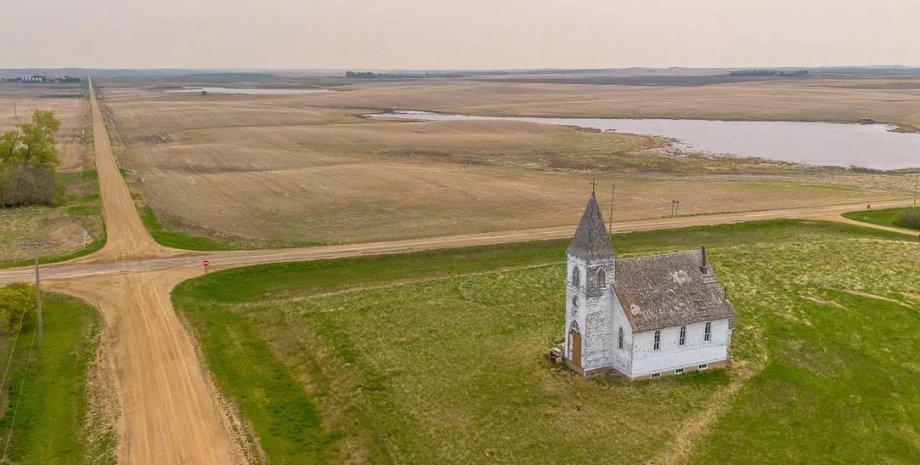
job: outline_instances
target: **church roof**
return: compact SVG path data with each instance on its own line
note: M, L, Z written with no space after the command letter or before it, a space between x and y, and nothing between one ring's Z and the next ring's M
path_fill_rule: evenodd
M736 313L725 295L724 289L709 267L701 267L704 253L700 250L619 260L616 263L615 291L634 330L639 332L735 317Z
M613 258L617 255L611 246L609 236L594 193L592 193L572 241L567 249L567 253L583 259L600 259Z

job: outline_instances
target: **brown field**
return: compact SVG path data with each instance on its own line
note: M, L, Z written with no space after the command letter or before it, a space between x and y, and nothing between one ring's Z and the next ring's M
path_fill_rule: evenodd
M571 224L579 216L591 178L596 176L603 199L608 199L610 182L618 184L616 216L620 221L669 215L671 198L680 200L682 215L876 201L903 196L910 183L899 176L860 174L744 159L670 156L658 149L665 143L650 137L595 132L519 122L411 122L368 120L361 115L380 109L397 108L471 113L582 116L639 116L821 120L850 121L862 118L909 123L920 122L920 91L913 89L863 88L876 81L824 81L773 81L703 86L664 87L606 86L430 79L350 84L336 93L280 96L168 94L149 86L102 86L103 104L116 132L115 150L123 166L131 170L137 189L168 228L250 246L267 246L393 239ZM149 145L142 136L167 133L174 143Z
M506 82L510 78L481 81L400 81L356 85L347 92L311 96L312 103L320 105L368 105L377 108L416 109L456 113L500 115L591 117L723 119L855 122L861 118L920 127L920 79L769 80L707 85L648 86L567 84L532 82Z
M19 241L51 241L53 245L44 252L51 255L64 255L80 250L82 246L81 231L86 230L90 233L88 242L100 237L102 230L102 223L98 213L98 199L82 200L99 192L94 174L83 178L80 173L94 171L92 156L85 135L88 122L85 92L83 87L75 85L29 85L0 83L0 132L5 132L16 125L29 122L33 111L38 109L54 111L61 123L61 133L57 136L60 161L58 171L66 175L62 178L68 199L61 206L0 209L0 264L27 258L29 253L20 249Z

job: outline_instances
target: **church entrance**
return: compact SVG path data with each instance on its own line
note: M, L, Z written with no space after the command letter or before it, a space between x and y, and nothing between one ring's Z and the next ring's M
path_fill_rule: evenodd
M579 332L573 330L570 336L570 345L571 363L576 367L580 369L582 368L582 362L581 358L582 352L582 338Z

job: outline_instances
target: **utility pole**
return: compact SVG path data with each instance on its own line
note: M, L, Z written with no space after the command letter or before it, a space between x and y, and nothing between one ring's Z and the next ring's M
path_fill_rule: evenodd
M13 100L14 118L18 119L18 114L16 106L16 102L14 101Z
M615 193L615 189L616 185L612 183L611 186L611 202L610 207L609 224L608 232L611 236L612 234L613 212L614 207Z
M913 204L913 208L915 209L917 208L918 190L919 188L920 190L920 173L918 173L916 177L915 188Z
M32 249L34 253L35 267L37 306L39 348L43 346L43 328L42 305L42 299L40 287L39 256L39 252L41 248L45 248L51 245L51 241L46 241L42 242L21 242L20 245L22 249Z

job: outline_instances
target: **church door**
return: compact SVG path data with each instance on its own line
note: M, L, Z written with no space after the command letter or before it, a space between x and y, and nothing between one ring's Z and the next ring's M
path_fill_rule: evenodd
M582 353L582 339L580 333L573 331L570 336L571 346L571 361L577 368L582 368L581 351Z

